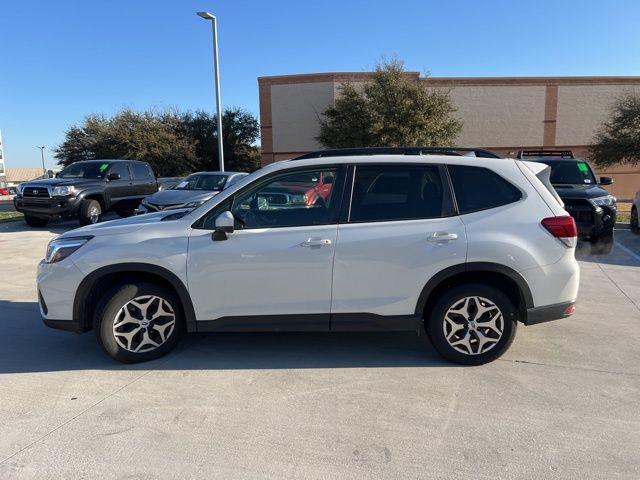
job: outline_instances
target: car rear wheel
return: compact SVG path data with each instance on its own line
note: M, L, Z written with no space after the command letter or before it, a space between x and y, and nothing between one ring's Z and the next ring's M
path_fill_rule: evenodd
M631 231L636 234L640 234L640 225L638 215L638 210L635 205L634 205L631 210L630 225Z
M517 311L506 295L496 288L479 284L468 284L455 287L449 290L438 300L426 322L426 331L431 342L440 355L453 362L468 365L479 365L493 361L502 355L512 343L516 332Z
M100 203L96 200L91 199L87 199L82 202L80 207L79 218L79 223L83 226L97 223L100 221L102 214L102 209Z
M184 333L184 320L179 299L171 289L158 284L142 282L125 284L108 292L98 306L94 318L94 328L99 344L108 355L122 363L134 363L146 361L160 357L174 348Z
M39 228L44 227L48 224L48 219L44 218L34 217L29 215L25 215L24 217L26 224L30 226L31 227Z

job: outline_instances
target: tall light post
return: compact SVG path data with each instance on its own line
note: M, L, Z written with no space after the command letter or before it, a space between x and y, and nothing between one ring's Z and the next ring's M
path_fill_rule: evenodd
M40 149L41 153L41 157L43 170L43 174L47 175L44 159L44 152L45 146L36 146L36 148Z
M217 20L215 16L208 12L197 12L197 15L206 20L212 21L213 41L214 76L215 85L216 101L217 130L219 163L220 171L224 171L224 163L222 139L222 122L221 101L219 76L218 53L217 24Z

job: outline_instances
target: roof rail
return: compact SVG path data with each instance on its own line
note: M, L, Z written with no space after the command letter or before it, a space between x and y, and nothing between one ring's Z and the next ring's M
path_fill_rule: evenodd
M425 147L411 146L409 147L372 147L350 148L333 149L321 150L307 153L294 158L291 160L299 160L326 157L347 156L370 155L428 155L432 154L456 156L471 156L487 158L502 158L491 151L476 148L454 147Z
M517 155L517 159L521 159L529 157L552 157L569 158L573 159L574 157L572 150L548 150L540 149L538 150L520 150Z

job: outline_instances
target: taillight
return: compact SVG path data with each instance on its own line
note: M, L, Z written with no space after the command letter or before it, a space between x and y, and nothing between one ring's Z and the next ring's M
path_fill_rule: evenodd
M555 217L550 217L546 218L541 221L542 226L554 236L563 242L567 247L575 247L577 242L577 227L574 219L570 216L557 216Z

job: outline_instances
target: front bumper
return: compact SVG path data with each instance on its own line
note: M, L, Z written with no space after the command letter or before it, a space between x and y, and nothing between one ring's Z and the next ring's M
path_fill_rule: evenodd
M78 197L62 197L36 198L17 196L13 199L15 209L19 212L32 216L42 218L55 218L73 215L78 212L81 202Z
M79 321L74 320L73 309L75 294L84 277L82 273L69 258L56 263L50 264L40 261L37 272L37 286L40 311L44 322L48 327L70 331L81 332Z
M617 211L616 206L603 206L597 207L586 201L577 201L565 200L565 209L575 219L578 232L580 238L592 238L612 232L615 226Z

